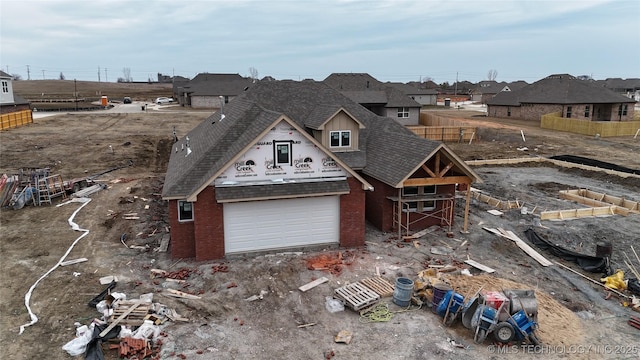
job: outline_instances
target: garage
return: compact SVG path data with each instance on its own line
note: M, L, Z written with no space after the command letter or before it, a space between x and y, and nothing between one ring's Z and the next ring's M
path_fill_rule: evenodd
M224 218L225 254L264 250L332 243L339 243L339 229L340 219L339 196L322 196L318 197L227 203L223 206Z

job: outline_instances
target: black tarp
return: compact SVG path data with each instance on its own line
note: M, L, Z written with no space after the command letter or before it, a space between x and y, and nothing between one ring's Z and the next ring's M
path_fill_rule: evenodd
M101 344L104 341L115 338L119 336L121 330L121 326L117 325L110 330L104 337L100 337L100 333L108 327L107 323L102 325L95 325L92 339L87 345L85 356L85 360L103 360L105 359Z
M602 168L611 170L633 174L640 174L640 170L634 169L629 168L615 164L584 157L572 155L556 155L549 158L552 159L574 163Z
M588 272L610 274L609 261L606 257L599 257L581 254L561 247L538 235L533 229L529 228L524 232L529 241L541 249L548 251L554 255L559 257L565 260L573 262L579 265L584 270Z

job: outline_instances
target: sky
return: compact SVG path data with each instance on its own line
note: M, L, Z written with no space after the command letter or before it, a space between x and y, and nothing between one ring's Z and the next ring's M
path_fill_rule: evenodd
M211 0L207 1L99 0L0 0L0 69L10 74L18 74L24 79L58 79L61 73L66 79L113 82L129 74L133 81L157 80L157 74L192 78L199 73L229 73L249 76L254 69L259 78L323 80L332 73L367 73L381 81L403 82L432 80L437 83L487 80L491 69L497 72L496 81L524 80L531 83L552 74L588 75L598 80L609 78L640 78L640 0L439 0Z

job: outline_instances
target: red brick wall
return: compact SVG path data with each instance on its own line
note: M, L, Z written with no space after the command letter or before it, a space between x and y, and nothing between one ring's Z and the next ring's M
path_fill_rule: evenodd
M397 204L388 199L387 196L398 197L398 190L375 179L365 176L365 178L370 184L374 186L374 192L366 192L366 217L368 221L382 231L397 231L397 227L394 223L394 208ZM413 231L424 229L430 226L444 224L439 218L441 214L437 218L433 217L428 217L420 220L410 225L410 230ZM438 193L446 193L455 194L455 185L439 185L437 188ZM424 216L416 213L409 213L410 221L414 221ZM443 201L438 201L434 212L442 209L444 205ZM402 222L406 225L406 213L403 213Z
M215 195L215 187L209 186L198 195L198 199L194 204L194 209L195 229L194 233L195 239L195 256L198 261L219 259L224 258L225 254L224 244L223 205L216 202Z
M390 231L393 227L393 202L385 197L390 196L397 196L397 190L373 178L364 175L365 180L371 184L374 188L374 192L368 191L366 193L366 219L374 226L383 231Z
M178 204L177 200L169 200L169 210L168 212L171 238L170 245L170 251L171 257L175 259L184 258L194 258L196 254L195 252L194 229L194 222L178 222Z
M363 246L365 241L365 192L362 188L361 182L350 176L347 180L351 190L349 194L340 196L340 245L343 247L350 247Z

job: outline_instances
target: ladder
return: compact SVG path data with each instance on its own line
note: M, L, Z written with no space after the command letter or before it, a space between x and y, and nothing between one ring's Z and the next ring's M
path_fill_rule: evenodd
M51 199L62 195L63 199L66 198L66 191L65 191L62 179L60 175L51 175L53 176L42 177L38 177L37 189L38 191L38 205L42 205L46 203L51 204Z

